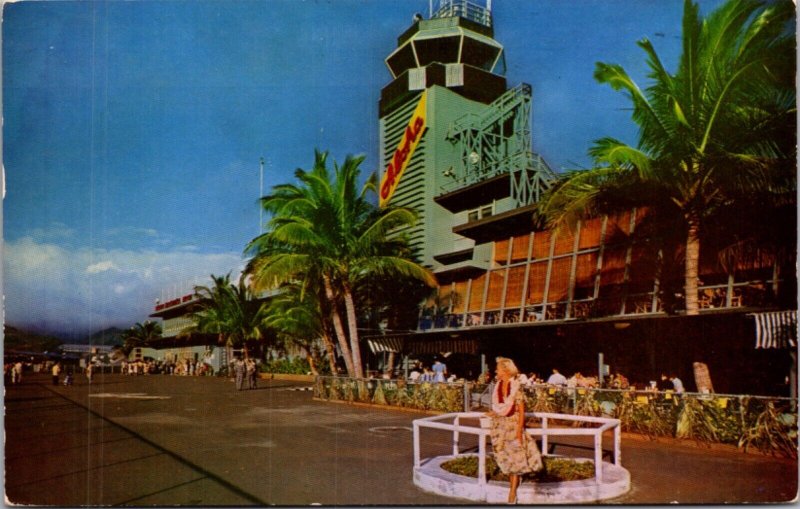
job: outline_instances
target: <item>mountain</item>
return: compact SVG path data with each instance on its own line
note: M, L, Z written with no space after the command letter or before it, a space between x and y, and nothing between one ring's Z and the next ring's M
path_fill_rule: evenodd
M4 348L5 352L14 351L39 352L51 351L56 351L63 341L53 336L34 333L21 330L9 325L4 325Z
M80 340L75 341L75 343L82 344L102 345L109 346L122 345L123 343L122 335L126 330L115 327L111 327L94 333L87 337Z

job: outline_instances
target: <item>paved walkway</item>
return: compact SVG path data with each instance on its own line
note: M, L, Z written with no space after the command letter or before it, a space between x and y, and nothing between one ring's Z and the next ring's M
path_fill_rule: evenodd
M80 378L73 387L50 386L48 376L28 376L22 385L6 387L5 493L8 501L20 504L75 506L84 505L225 505L232 506L259 505L459 505L467 502L424 493L413 485L411 422L422 414L312 401L311 392L291 390L301 384L263 380L258 390L236 392L231 382L218 378L100 375L91 387ZM668 503L755 503L791 501L797 496L797 461L688 445L623 438L623 464L632 474L632 491L608 503L629 504ZM422 454L446 454L450 447L448 435L432 435L426 442Z

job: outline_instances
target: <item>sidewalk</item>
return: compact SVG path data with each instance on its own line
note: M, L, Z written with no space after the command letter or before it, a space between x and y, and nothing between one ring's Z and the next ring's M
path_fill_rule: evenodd
M22 385L6 387L6 499L13 503L43 505L236 505L451 505L476 504L423 493L413 485L411 422L422 414L312 401L310 392L290 389L309 384L281 381L260 381L259 390L237 392L231 382L220 378L194 377L99 375L90 388L80 376L73 387L49 386L49 376L27 376ZM680 503L760 503L793 501L797 491L797 461L686 444L625 439L622 445L622 465L632 473L631 492L607 503L619 504ZM446 454L450 447L449 435L433 435L424 442L423 454Z

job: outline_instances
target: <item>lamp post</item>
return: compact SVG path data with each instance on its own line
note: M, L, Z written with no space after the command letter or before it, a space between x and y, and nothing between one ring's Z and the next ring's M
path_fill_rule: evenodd
M265 161L263 155L259 160L260 170L260 176L259 199L259 234L263 234L263 208L260 203L260 200L263 195L263 179L264 165Z

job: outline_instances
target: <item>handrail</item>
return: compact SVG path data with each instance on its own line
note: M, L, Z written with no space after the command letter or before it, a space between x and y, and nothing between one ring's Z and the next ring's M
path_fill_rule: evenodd
M621 428L619 419L538 412L526 412L524 416L542 419L541 428L526 428L525 433L542 437L542 456L548 455L548 436L594 436L595 483L602 483L602 441L603 433L613 429L614 437L614 449L613 464L621 467ZM453 456L458 456L460 434L464 433L478 436L479 443L478 452L479 463L478 474L478 483L482 486L486 484L486 440L489 430L481 427L465 426L460 423L463 418L476 419L486 415L482 412L458 412L413 420L413 439L414 469L422 466L420 443L420 428L428 428L453 431ZM594 423L602 426L593 428L550 428L551 420L559 420ZM439 422L452 419L452 423Z

